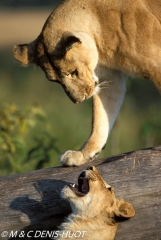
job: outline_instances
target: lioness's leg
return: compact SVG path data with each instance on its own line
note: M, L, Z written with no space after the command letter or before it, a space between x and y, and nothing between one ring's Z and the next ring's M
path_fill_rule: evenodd
M60 163L66 166L77 166L85 163L94 159L100 152L106 143L109 133L113 125L118 114L123 101L126 87L126 80L124 76L119 72L116 71L111 74L112 79L108 79L109 83L106 88L102 89L99 94L94 95L93 100L93 121L92 132L90 138L82 146L79 151L68 151L64 153L60 156Z

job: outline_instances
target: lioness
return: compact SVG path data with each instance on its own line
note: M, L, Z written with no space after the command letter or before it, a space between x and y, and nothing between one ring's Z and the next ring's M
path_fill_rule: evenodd
M61 231L61 235L58 239L60 240L64 238L67 239L76 239L75 235L78 236L80 233L80 238L78 237L77 239L91 240L113 240L115 236L119 222L123 221L132 217L136 214L131 204L128 203L123 200L116 199L113 188L105 182L98 171L95 167L91 167L86 170L82 172L78 178L78 185L74 184L69 185L64 187L61 194L63 198L68 200L70 204L72 209L72 213L60 227Z
M71 100L75 103L80 103L93 95L93 120L91 136L89 138L78 151L67 151L60 156L60 164L68 166L75 166L83 164L94 159L105 146L108 136L118 114L124 98L127 76L134 76L151 79L161 93L161 1L155 0L72 0L64 0L51 14L48 18L39 36L32 42L28 44L21 44L13 47L14 57L23 64L33 63L41 67L50 81L60 83Z

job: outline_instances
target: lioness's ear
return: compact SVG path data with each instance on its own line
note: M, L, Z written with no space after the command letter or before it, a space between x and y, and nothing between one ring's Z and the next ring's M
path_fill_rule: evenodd
M131 204L126 202L122 200L121 200L117 202L117 206L114 212L115 213L115 217L117 221L123 221L132 217L135 215L135 211L132 205Z
M26 65L30 63L35 63L35 43L34 41L29 44L25 44L15 45L13 47L13 52L15 59L19 61L23 64Z
M71 49L77 44L77 45L82 43L78 35L78 33L72 32L65 32L65 34L64 32L60 41L59 41L56 47L54 53L55 51L55 55L57 55L63 57L65 56L67 52Z
M74 45L78 43L79 45L81 42L81 41L79 37L73 32L65 32L63 35L63 43L65 52L71 49Z
M70 36L66 38L65 43L66 51L70 50L74 45L74 44L79 43L81 43L80 39L74 36Z

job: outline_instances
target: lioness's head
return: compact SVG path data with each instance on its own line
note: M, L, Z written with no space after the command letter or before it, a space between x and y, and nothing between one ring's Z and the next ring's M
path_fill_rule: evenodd
M103 214L106 222L110 224L114 224L132 217L136 214L131 204L126 202L123 200L118 200L115 195L113 188L108 184L107 184L98 171L95 167L91 167L86 169L79 175L78 180L78 184L72 184L64 187L61 194L63 198L69 201L72 208L73 213L90 217L99 216L97 215Z
M94 71L97 65L98 61L98 54L96 46L94 41L87 33L83 32L67 32L59 33L56 43L52 43L52 39L48 39L47 37L43 36L43 31L37 39L29 44L22 44L13 47L13 51L15 58L25 65L30 63L34 63L42 68L45 73L47 78L51 81L55 81L61 84L67 94L74 103L79 103L88 98L92 96L96 91L96 87L98 80L96 76Z

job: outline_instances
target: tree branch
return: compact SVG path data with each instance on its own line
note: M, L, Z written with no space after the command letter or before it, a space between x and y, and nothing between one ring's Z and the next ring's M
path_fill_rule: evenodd
M60 198L60 191L68 182L75 183L80 172L88 166L95 165L102 174L104 178L110 185L114 187L117 198L122 198L131 203L134 207L136 211L136 216L130 220L120 224L116 235L116 240L160 240L161 238L161 146L151 148L123 154L105 159L97 160L80 167L68 168L59 167L34 171L17 175L11 175L0 178L0 235L5 231L9 232L4 238L2 235L0 239L14 239L10 237L17 231L16 239L22 239L22 237L18 237L18 233L28 233L30 230L34 237L34 231L39 230L56 230L58 226L62 223L64 219L71 211L68 203ZM23 239L35 239L27 237Z

